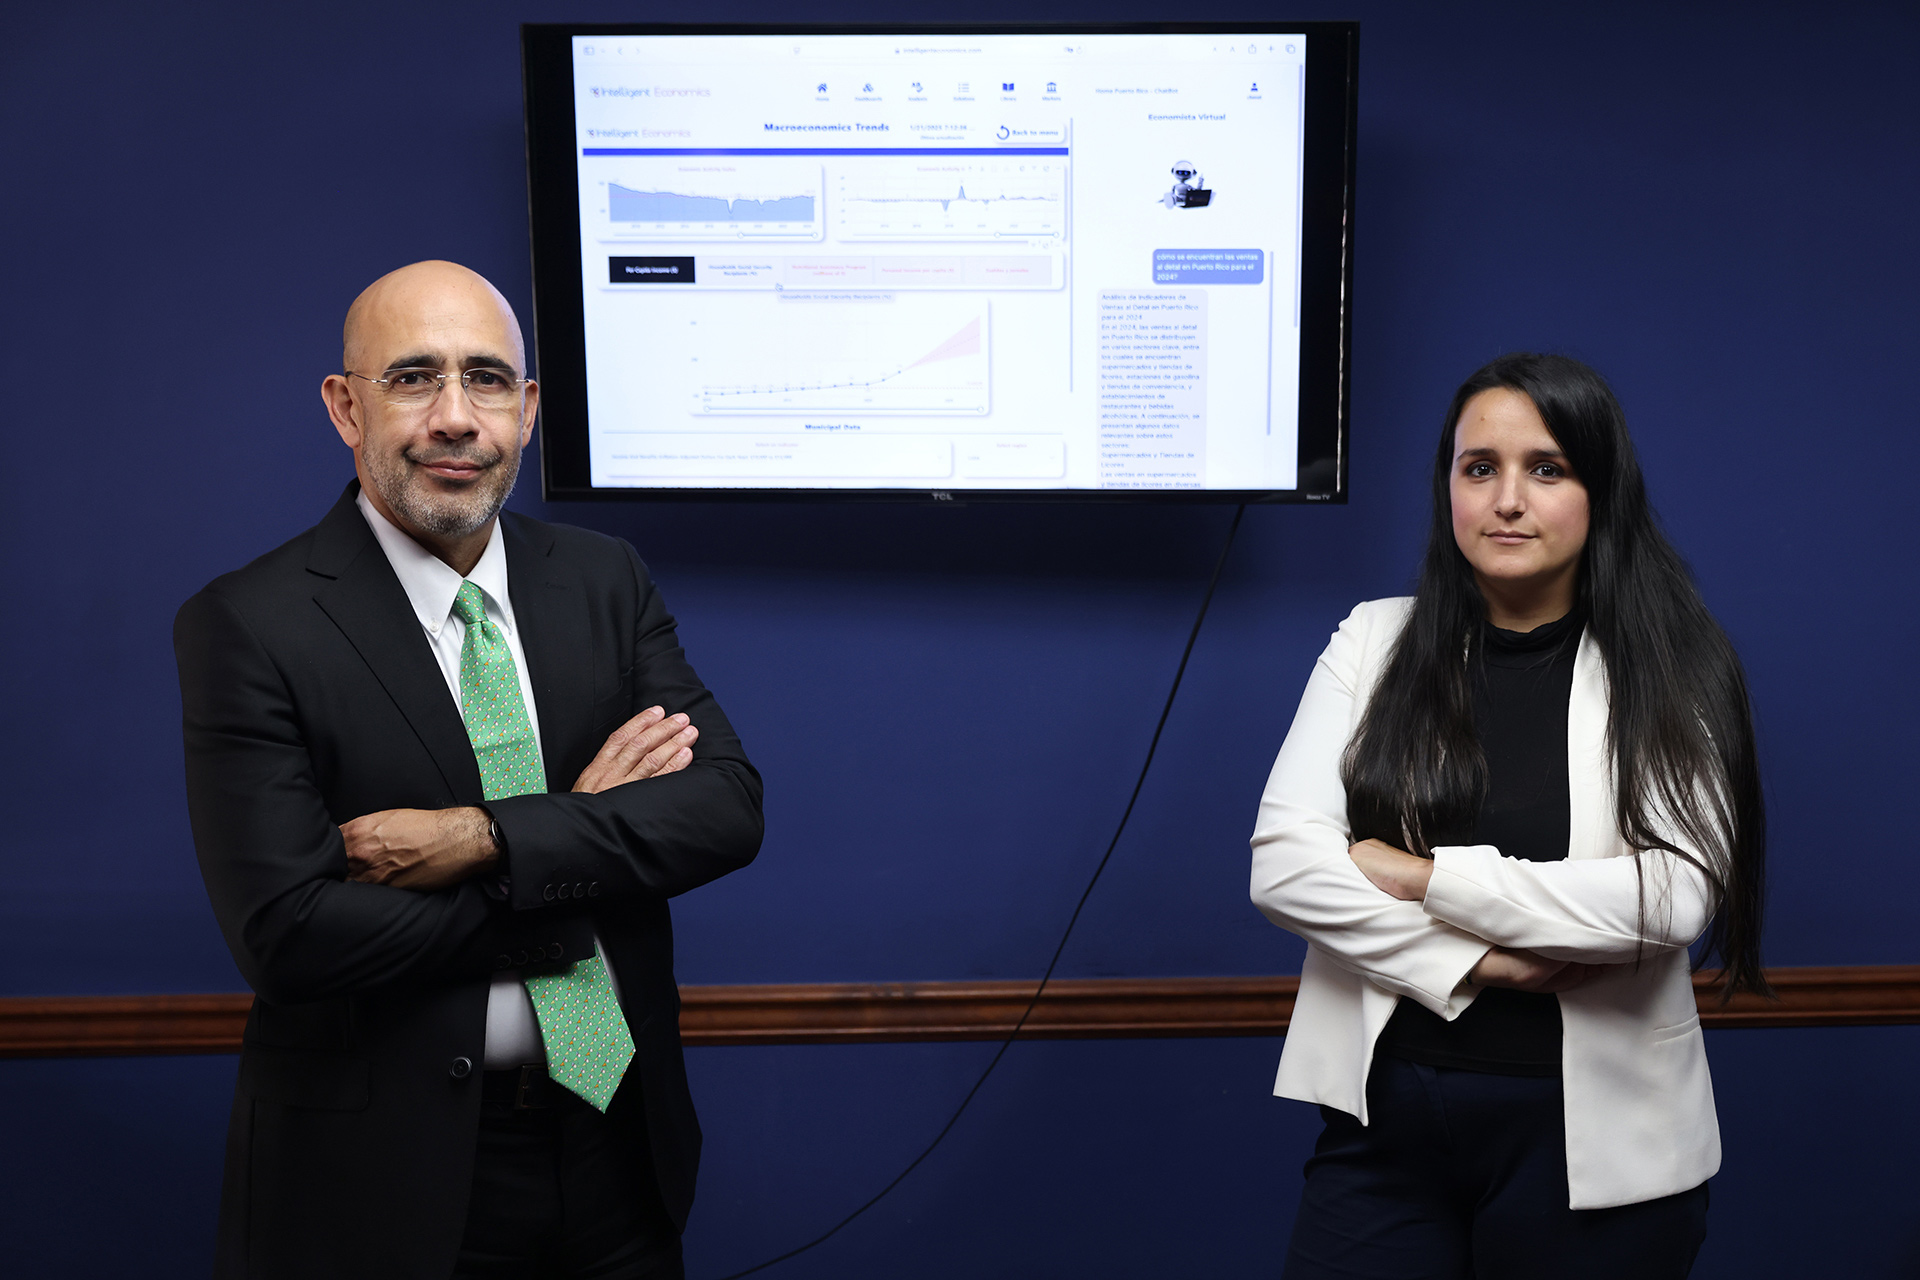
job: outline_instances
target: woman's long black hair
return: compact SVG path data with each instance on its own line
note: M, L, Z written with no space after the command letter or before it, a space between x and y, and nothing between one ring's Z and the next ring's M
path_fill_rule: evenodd
M1719 904L1704 956L1718 956L1727 991L1769 992L1760 961L1765 825L1747 684L1731 642L1704 605L1682 560L1657 526L1620 404L1598 372L1569 357L1518 352L1495 359L1462 383L1447 410L1432 472L1432 523L1414 606L1342 763L1353 840L1376 838L1426 856L1434 846L1466 840L1487 787L1486 761L1474 730L1467 651L1478 643L1486 605L1453 533L1450 488L1457 424L1467 402L1484 391L1504 387L1530 399L1588 493L1591 515L1577 588L1589 631L1605 661L1610 705L1608 740L1616 777L1615 822L1634 850L1665 849L1699 868L1712 883ZM1642 863L1642 926L1648 913L1647 882ZM1654 909L1671 906L1661 884Z

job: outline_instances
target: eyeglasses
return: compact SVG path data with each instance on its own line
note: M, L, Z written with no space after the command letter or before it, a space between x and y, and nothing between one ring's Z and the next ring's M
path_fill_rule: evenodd
M347 370L345 376L361 378L378 388L389 403L402 409L421 409L432 403L448 380L457 377L475 410L493 412L510 411L518 407L520 389L529 379L511 376L506 370L483 366L452 374L430 368L414 367L390 369L379 379Z

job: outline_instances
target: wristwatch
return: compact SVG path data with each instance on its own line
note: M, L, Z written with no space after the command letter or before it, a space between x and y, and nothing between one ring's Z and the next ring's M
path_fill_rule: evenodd
M511 895L511 877L507 862L507 848L505 838L497 821L488 810L488 834L498 858L499 873L483 883L483 889L492 899L504 901Z

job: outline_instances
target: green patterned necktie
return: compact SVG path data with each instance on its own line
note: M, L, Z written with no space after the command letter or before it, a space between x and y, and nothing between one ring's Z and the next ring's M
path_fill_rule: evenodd
M516 663L500 629L486 617L481 589L471 581L461 583L453 610L465 625L460 661L462 712L482 778L484 799L491 800L546 791L539 749L522 699ZM549 1076L604 1113L636 1051L604 962L597 954L558 973L525 978L546 1047Z

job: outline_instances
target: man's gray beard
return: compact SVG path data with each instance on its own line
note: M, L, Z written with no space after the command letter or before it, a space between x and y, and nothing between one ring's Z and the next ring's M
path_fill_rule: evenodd
M439 495L428 490L420 471L406 457L392 454L367 458L369 475L381 497L405 526L434 537L456 539L473 533L486 526L504 506L516 483L520 460L518 451L506 451L498 463L485 471L469 492Z

